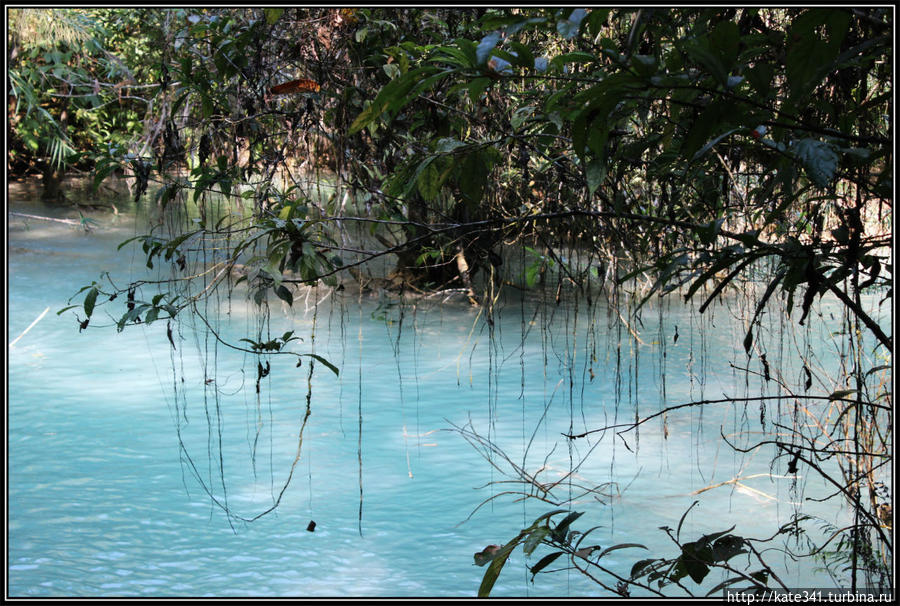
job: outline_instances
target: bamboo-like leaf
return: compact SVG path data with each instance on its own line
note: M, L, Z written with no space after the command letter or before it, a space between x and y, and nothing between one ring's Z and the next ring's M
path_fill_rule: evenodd
M324 365L330 370L338 377L340 372L336 366L331 363L326 359L316 354L296 354L302 356L310 357L318 361Z
M561 543L565 541L570 524L579 518L585 512L572 512L564 518L553 530L552 534L554 539Z
M389 109L397 109L410 100L408 95L415 85L428 75L434 73L436 68L429 66L412 70L388 83L379 93L369 107L363 110L357 117L351 125L348 132L352 135L367 126Z
M95 287L89 291L84 300L83 306L85 313L88 318L92 315L95 305L96 300L98 295L98 289Z
M527 537L523 543L523 552L527 555L531 555L544 538L550 533L550 528L546 526L540 526L533 530Z
M699 307L698 312L703 313L707 307L711 304L723 289L748 265L752 262L756 260L757 256L752 254L747 256L738 266L722 279L704 303Z
M712 139L702 147L694 154L692 159L696 160L706 154L707 152L724 139L741 129L737 128L733 128L717 136Z
M492 561L485 573L478 591L478 597L489 597L491 591L510 554L519 543L522 535L520 535L505 545L499 551Z
M829 400L836 400L845 398L852 394L857 393L857 390L853 389L848 390L838 390L832 393L828 396Z
M694 501L688 508L682 516L679 522L676 532L676 538L680 539L680 535L681 529L686 518L691 509L692 509L699 504L699 501Z
M665 560L658 558L650 558L648 559L640 560L633 565L630 574L630 578L634 579L644 575L659 567L661 564L665 563Z
M615 545L607 548L602 551L598 557L598 559L602 558L608 553L617 550L627 548L637 548L648 549L647 547L641 544L633 543L623 543L621 544Z
M565 513L569 510L561 509L557 509L543 514L534 520L531 527L534 527L542 521L560 513Z
M529 569L532 574L532 582L537 573L538 573L545 568L565 552L559 551L548 554L538 561L534 566Z
M735 578L728 579L722 582L717 585L706 594L707 598L712 596L724 588L739 582L746 582L746 579L743 577L733 577Z
M587 14L586 9L575 9L570 14L567 19L561 20L557 22L557 30L560 35L567 39L571 39L577 35L580 29L581 22Z

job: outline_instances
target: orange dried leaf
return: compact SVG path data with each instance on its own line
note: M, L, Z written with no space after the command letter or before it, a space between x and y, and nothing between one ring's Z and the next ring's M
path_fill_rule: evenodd
M273 95L290 94L295 94L309 92L318 92L321 86L316 81L309 79L297 79L280 84L270 88L269 93Z

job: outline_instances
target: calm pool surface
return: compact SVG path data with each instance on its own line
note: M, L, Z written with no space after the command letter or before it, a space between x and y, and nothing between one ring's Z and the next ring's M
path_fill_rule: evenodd
M730 368L729 361L744 362L741 329L722 308L698 318L679 305L646 315L641 345L633 343L604 309L511 301L498 316L493 341L477 311L461 304L381 307L376 299L324 297L314 315L310 301L298 300L292 312L273 305L271 335L293 330L305 340L292 350L319 354L341 368L339 379L319 363L308 382L309 363L273 357L257 398L255 358L226 348L185 321L177 327L173 352L162 321L117 332L101 306L87 331L79 332L74 310L57 315L72 294L107 270L124 283L132 273L130 253L116 255L116 245L137 233L128 217L98 216L99 228L88 234L61 224L9 221L8 333L11 342L49 306L50 311L8 351L8 591L10 596L474 596L485 570L473 564L473 553L511 539L537 516L557 508L553 504L499 493L536 489L513 482L513 462L549 484L579 466L554 492L559 501L580 495L580 488L607 485L603 504L591 493L562 508L585 512L578 528L600 527L591 534L591 544L641 543L649 548L614 551L603 560L610 569L626 575L636 560L675 553L661 526L675 527L693 501L701 501L686 518L682 534L691 537L736 526L741 536L769 536L799 510L839 524L842 514L828 507L800 502L806 494L828 494L817 478L787 479L766 450L737 454L719 441L720 431L746 444L769 431L780 410L773 404L762 426L759 405L669 414L617 439L611 432L568 442L563 436L627 421L691 399L746 395L761 387ZM530 559L515 551L491 594L497 596L604 596L599 587L573 570L538 575L533 582L526 568L549 551L542 546ZM214 319L226 337L237 340L255 330L251 306L236 297L227 314ZM787 583L800 587L830 584L813 562L792 563L780 554ZM308 398L311 413L304 430L300 455L276 511L250 523L242 522L273 506L293 466ZM485 456L453 428L471 428L499 449ZM10 210L48 214L47 208L14 198ZM740 476L742 481L691 494ZM234 515L211 503L210 493Z

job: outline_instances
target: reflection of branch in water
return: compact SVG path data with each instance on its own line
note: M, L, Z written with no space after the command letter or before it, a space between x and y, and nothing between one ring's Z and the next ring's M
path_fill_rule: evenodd
M595 485L584 484L584 479L574 474L580 463L561 475L559 479L545 482L539 481L538 476L543 472L553 470L547 461L555 450L555 446L546 456L543 463L534 473L530 473L523 467L514 462L504 451L490 440L474 431L471 421L462 427L450 423L453 427L452 431L459 433L497 472L510 479L493 481L480 487L509 484L523 486L518 490L508 490L495 494L481 502L464 521L468 521L481 507L499 497L506 495L519 496L514 502L532 498L560 507L573 503L589 495L601 503L619 495L618 484L611 482ZM552 491L562 484L570 492L566 498L560 499ZM578 483L572 482L577 479Z
M713 404L731 404L754 401L775 400L792 400L797 401L801 400L814 401L844 402L855 403L856 400L832 395L826 396L792 395L779 395L744 397L736 397L694 401L667 407L657 412L642 418L634 422L610 425L576 434L566 433L562 435L571 440L583 438L591 434L616 429L620 429L615 433L620 436L655 418L665 415L670 412L687 407L703 406ZM891 410L890 406L869 402L865 405L878 409Z
M732 484L740 490L750 493L754 495L758 495L770 501L778 501L778 498L769 494L744 484L742 480L747 480L760 477L770 478L793 479L800 478L796 475L784 476L778 476L765 473L760 473L747 476L740 476L701 488L690 493L692 495L696 495L713 489Z

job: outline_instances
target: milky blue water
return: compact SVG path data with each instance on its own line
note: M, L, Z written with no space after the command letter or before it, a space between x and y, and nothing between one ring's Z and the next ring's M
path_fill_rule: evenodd
M271 335L291 329L304 338L292 350L319 354L340 368L340 378L318 363L309 379L310 361L270 357L271 371L256 394L256 358L227 348L186 321L175 327L173 351L163 321L117 332L101 306L87 331L79 332L74 310L57 315L74 293L108 269L122 283L141 272L139 255L115 247L139 231L126 214L95 216L100 226L89 234L65 225L11 218L8 235L8 343L47 308L51 310L8 350L8 591L10 596L474 596L485 570L473 564L473 553L510 539L539 515L558 508L585 512L577 528L599 527L584 545L636 542L649 548L614 551L602 560L609 569L626 575L636 560L677 553L660 526L675 527L693 501L701 501L685 519L682 535L691 538L737 525L741 536L769 536L795 512L812 513L838 525L845 515L834 506L803 502L803 496L831 492L814 476L791 479L765 448L739 454L721 443L720 432L746 445L768 436L780 407L770 404L762 425L759 404L685 409L618 437L607 431L569 442L563 435L631 421L677 403L774 390L729 366L746 365L740 324L722 307L700 317L692 307L674 304L661 315L650 307L636 343L606 306L510 299L496 316L493 335L478 310L458 302L422 301L386 307L376 298L313 292L289 309L272 301ZM529 558L515 551L491 594L497 596L608 596L575 570L532 576L525 569L549 551L542 546ZM209 311L223 338L239 339L256 329L255 308L238 295ZM813 563L773 553L768 557L789 585L831 584ZM537 491L516 480L513 463L551 484L578 466L552 493L560 507L513 493ZM23 195L12 198L10 210L66 217L74 214L42 205ZM453 428L469 428L496 445L498 452L481 452ZM580 486L601 487L611 498L580 494ZM245 523L274 504L290 476L275 512ZM234 515L213 504L210 493Z

